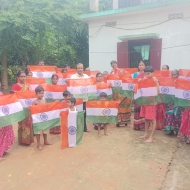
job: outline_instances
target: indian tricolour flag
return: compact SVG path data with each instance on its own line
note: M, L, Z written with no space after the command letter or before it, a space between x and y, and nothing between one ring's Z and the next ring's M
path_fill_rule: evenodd
M25 117L24 113L23 108L19 100L16 96L15 94L10 94L6 95L1 95L0 100L0 128L6 126L13 124L20 121L24 119Z
M133 98L134 96L134 91L136 84L138 80L138 79L127 78L123 78L122 81L122 91L123 95L127 97L128 98Z
M89 97L92 96L95 92L96 94L96 85L94 83L94 79L88 78L86 79L69 79L67 83L67 90L76 98L82 98L84 100L88 100L88 95Z
M76 103L75 106L77 109L77 111L83 111L83 99L76 99ZM60 111L66 111L68 109L68 105L66 100L61 101L63 102L59 102L60 107Z
M26 83L29 84L30 87L31 88L29 89L34 91L37 86L44 84L46 84L46 80L43 78L26 78Z
M56 100L61 101L59 100L63 100L63 93L66 89L67 91L67 86L65 85L53 85L47 84L45 85L41 85L44 89L44 98L45 98L47 102L51 102Z
M118 116L118 110L119 102L115 101L88 101L86 104L86 116L87 122L92 123L118 123L117 114Z
M56 84L61 85L67 85L67 79L69 79L73 73L57 73L57 74L59 78L58 83Z
M159 82L160 94L158 96L158 102L169 103L174 102L175 96L175 80L177 79L169 78L160 78L162 77L158 78Z
M188 107L189 109L190 105L190 81L182 79L177 79L176 83L175 96L175 102L174 100L175 106Z
M179 78L186 79L184 80L189 80L190 82L190 70L186 69L180 69L179 72L180 74Z
M111 84L113 92L114 93L122 93L122 81L120 77L118 75L114 74L111 74L107 76L107 83Z
M52 75L56 73L56 67L54 66L29 66L30 71L33 73L33 77L38 78L44 78L46 79L46 83L51 84L51 79Z
M61 147L62 149L72 147L74 147L81 144L84 130L84 111L78 112L80 111L75 111L67 112L69 111L64 111L60 113L61 127Z
M135 90L134 99L135 99L137 104L140 105L145 105L156 104L157 102L158 91L157 88L156 83L152 78L148 79L145 78L137 82L136 88Z
M34 134L36 134L40 131L45 130L51 128L55 126L59 126L60 124L60 106L59 102L53 102L51 103L43 104L32 106L30 108L31 115L33 120L33 126Z
M111 84L107 83L97 83L96 86L96 91L97 89L96 93L92 94L92 96L90 96L89 95L88 100L99 100L99 96L101 92L103 92L107 94L107 99L112 99L112 94L113 96Z
M33 101L37 98L36 95L37 94L33 91L18 91L16 92L15 93L15 94L19 100L21 104L23 107L25 113L25 117L29 116L30 114L29 107L32 106Z

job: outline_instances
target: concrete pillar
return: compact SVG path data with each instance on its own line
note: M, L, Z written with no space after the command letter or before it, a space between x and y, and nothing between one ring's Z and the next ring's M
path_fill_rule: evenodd
M118 9L118 4L119 2L118 1L120 0L113 0L113 9Z
M93 12L99 12L99 0L90 0L90 10Z

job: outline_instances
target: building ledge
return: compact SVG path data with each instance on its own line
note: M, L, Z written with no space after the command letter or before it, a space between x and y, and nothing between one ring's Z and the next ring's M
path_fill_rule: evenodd
M149 33L147 34L143 34L133 35L119 36L118 37L119 40L124 41L133 40L146 39L150 39L155 38L153 39L157 39L161 36L157 33Z
M93 13L80 15L79 18L85 21L92 19L99 18L107 16L109 16L117 14L122 14L128 12L138 11L143 10L157 8L168 6L171 6L181 4L190 3L190 0L169 0L165 2L159 2L147 4L145 4L137 6L129 7L121 9L110 10L106 11Z

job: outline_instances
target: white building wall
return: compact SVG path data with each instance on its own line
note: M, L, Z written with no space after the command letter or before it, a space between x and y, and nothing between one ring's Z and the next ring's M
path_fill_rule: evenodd
M117 60L117 42L122 42L118 38L118 36L133 35L153 33L158 33L162 39L162 54L161 65L166 64L170 66L170 69L177 69L181 68L186 69L190 69L190 8L190 4L186 4L182 5L168 6L160 8L144 10L142 11L130 12L120 15L109 16L97 19L93 19L89 21L89 36L91 36L89 39L89 62L91 70L95 70L98 69L102 71L111 71L110 62L112 60ZM177 20L171 20L165 23L161 24L160 23L168 20L168 15L174 13L183 13L184 19ZM102 27L98 33L98 29L107 22L111 22L112 21L117 21L117 26L115 26L119 28L132 29L136 30L124 30L116 29L108 27ZM134 29L137 28L141 28L147 26L154 25L158 24L157 26L153 26L149 28L145 29Z

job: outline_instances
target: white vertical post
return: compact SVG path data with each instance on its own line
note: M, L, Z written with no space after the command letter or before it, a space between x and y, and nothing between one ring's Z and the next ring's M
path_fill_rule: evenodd
M118 0L113 0L113 9L118 9L118 2L119 4Z

